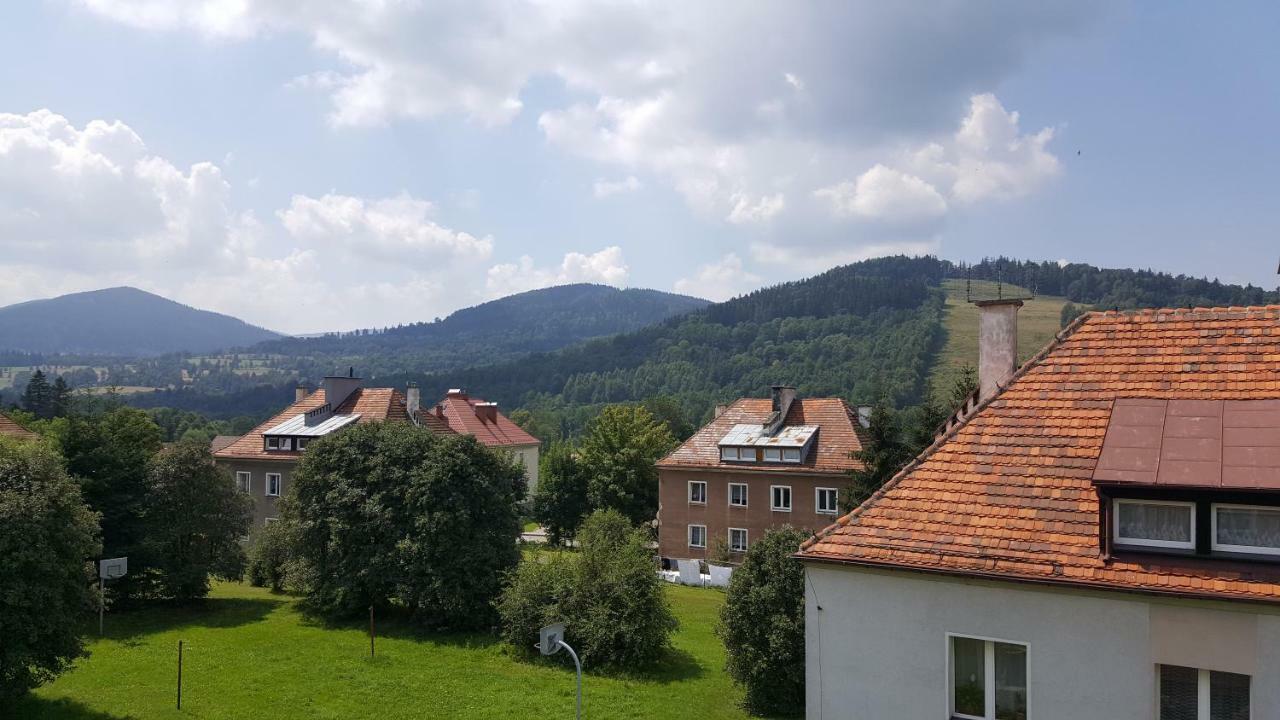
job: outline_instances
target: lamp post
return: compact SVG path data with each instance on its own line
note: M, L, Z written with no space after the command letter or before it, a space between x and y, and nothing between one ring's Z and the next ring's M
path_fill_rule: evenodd
M576 706L576 718L581 720L582 714L582 670L580 661L575 651L563 640L564 634L564 623L556 623L540 629L540 642L538 647L542 655L549 656L554 654L562 648L568 651L575 663L577 685Z

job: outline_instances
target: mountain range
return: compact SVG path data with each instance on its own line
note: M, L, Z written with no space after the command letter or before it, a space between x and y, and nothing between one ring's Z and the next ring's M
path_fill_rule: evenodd
M183 351L197 353L233 346L244 346L280 337L278 333L251 325L233 317L187 306L154 294L130 287L115 287L20 303L0 308L0 350L42 354L105 355L136 357Z

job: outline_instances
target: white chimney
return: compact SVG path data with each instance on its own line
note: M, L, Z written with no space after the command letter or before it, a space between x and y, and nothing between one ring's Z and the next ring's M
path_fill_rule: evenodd
M976 301L979 311L978 364L979 402L987 401L1008 383L1016 368L1017 356L1017 314L1024 302L1014 299Z
M873 410L873 406L866 405L857 406L857 419L860 426L865 429L870 428L871 417Z
M300 402L305 399L309 394L309 388L304 384L300 383L295 388L295 402Z
M410 418L415 418L420 408L420 390L416 382L409 382L406 389L406 408Z

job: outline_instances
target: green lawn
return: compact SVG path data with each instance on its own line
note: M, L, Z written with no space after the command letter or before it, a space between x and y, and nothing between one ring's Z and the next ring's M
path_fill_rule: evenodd
M153 609L107 617L107 639L91 644L92 657L79 661L73 670L19 703L10 716L30 720L119 720L125 718L280 718L348 719L573 717L573 670L514 658L500 642L487 635L429 635L394 622L380 628L376 658L370 659L366 627L329 628L301 617L291 598L241 584L217 584L209 600L199 607ZM680 625L672 656L653 672L633 677L584 677L584 716L591 718L682 718L695 713L701 718L746 718L738 706L740 695L724 672L724 649L711 630L725 595L718 590L667 586ZM175 710L177 640L185 641L183 711Z
M977 307L966 300L966 281L959 279L943 280L943 287L947 294L945 320L946 342L933 368L932 375L935 391L942 393L949 392L959 368L966 364L977 367L978 327ZM1060 328L1061 308L1068 302L1065 298L1053 296L1040 296L1026 301L1018 314L1018 359L1020 363L1036 353L1050 341ZM976 280L972 282L972 296L977 299L995 298L997 294L997 283ZM1027 290L1006 284L1004 290L1004 297L1025 297L1030 294Z

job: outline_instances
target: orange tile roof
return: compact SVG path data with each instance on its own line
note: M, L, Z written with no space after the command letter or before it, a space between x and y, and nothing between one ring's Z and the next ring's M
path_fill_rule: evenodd
M265 451L263 433L284 421L324 404L325 390L317 389L302 400L292 403L278 414L264 422L229 445L213 453L215 457L225 459L248 459L295 462L299 459L301 454L296 451ZM392 388L362 388L355 391L335 410L336 414L360 413L359 423L389 420L408 422L404 393Z
M37 437L37 435L21 426L0 412L0 435L2 435L24 439L31 439Z
M1151 554L1138 560L1102 557L1099 545L1099 502L1092 479L1115 399L1126 398L1245 400L1280 398L1280 306L1092 313L1081 317L1017 372L1008 387L943 436L868 501L804 544L798 556L803 559L1130 591L1258 601L1280 601L1280 566Z
M844 473L862 466L852 455L862 447L858 435L856 413L841 398L802 398L794 400L783 426L819 425L815 445L803 463L792 465L773 463L750 464L722 462L718 442L737 424L763 424L773 411L771 399L744 398L736 401L657 464L661 468L687 468L730 469L735 471Z
M423 409L420 413L420 422L426 425L437 424L459 434L473 436L484 445L492 447L512 447L540 444L539 440L524 430L495 408L494 421L483 419L477 414L475 406L487 401L465 394L450 393L434 408Z

